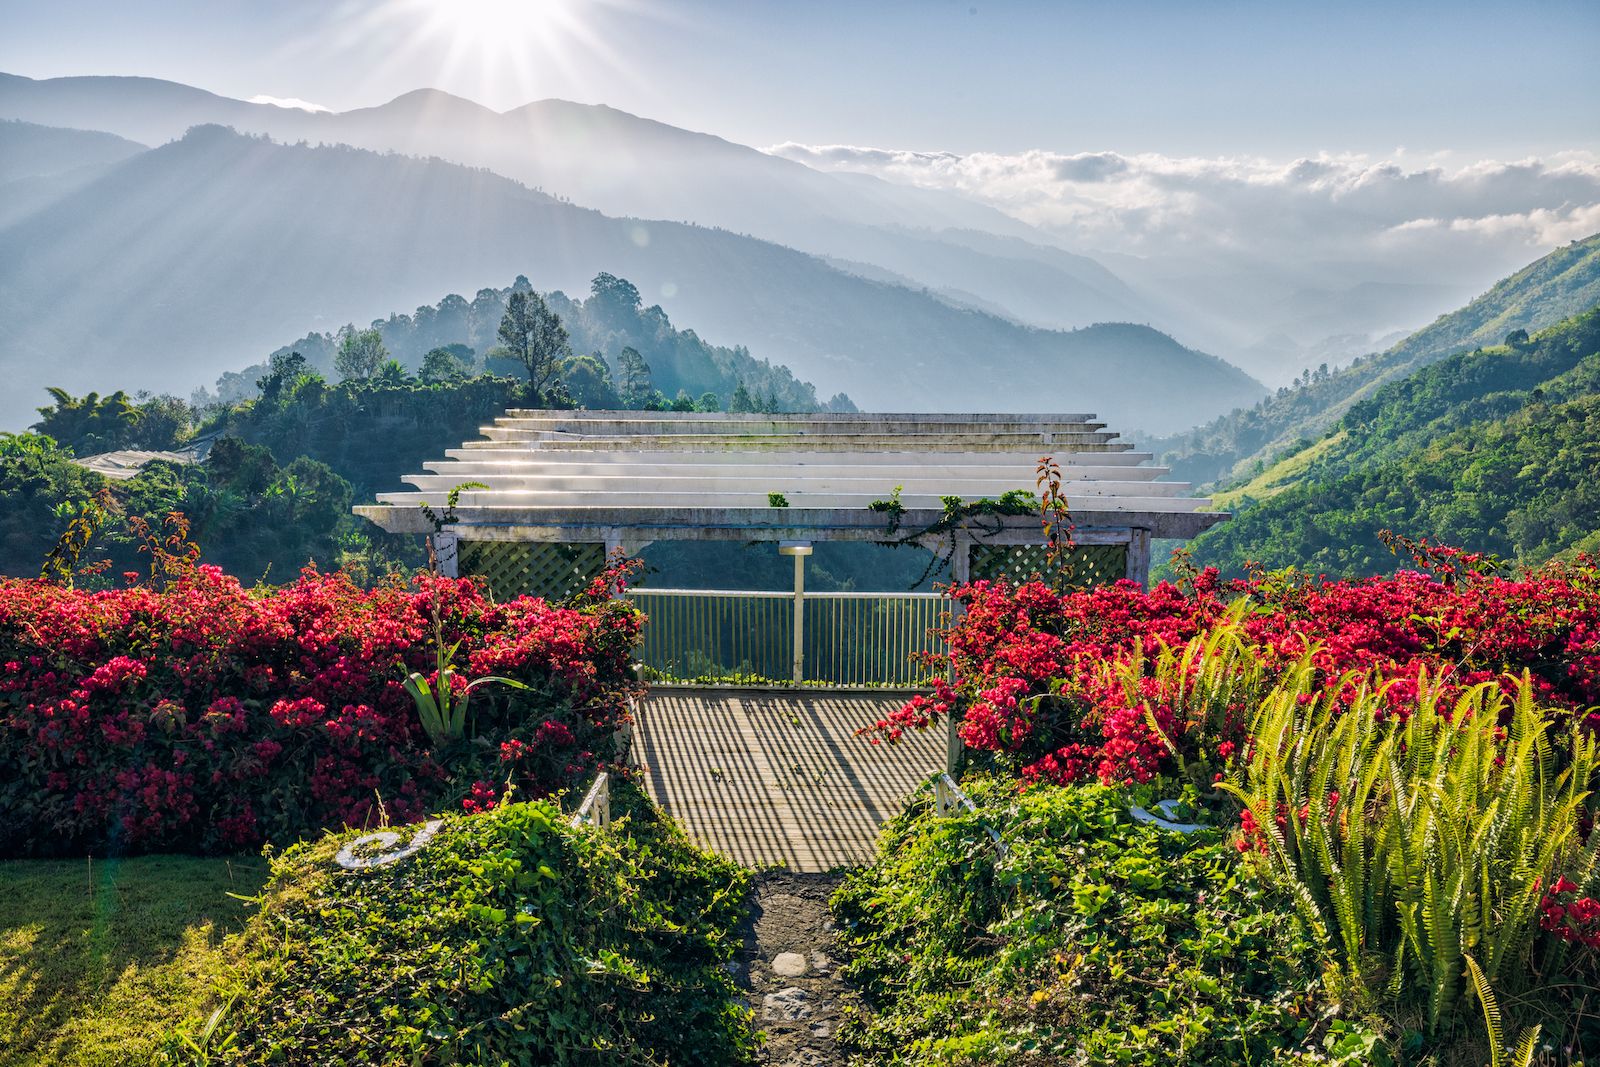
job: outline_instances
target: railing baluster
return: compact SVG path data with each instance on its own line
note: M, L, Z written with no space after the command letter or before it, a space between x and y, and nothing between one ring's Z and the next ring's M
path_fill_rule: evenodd
M796 623L793 593L647 589L630 590L627 595L650 616L640 653L647 667L667 677L687 680L703 674L715 680L743 671L779 681L791 676ZM807 593L798 637L805 647L807 680L821 684L898 686L916 682L919 677L912 655L937 650L941 643L928 635L949 605L942 595L918 593Z

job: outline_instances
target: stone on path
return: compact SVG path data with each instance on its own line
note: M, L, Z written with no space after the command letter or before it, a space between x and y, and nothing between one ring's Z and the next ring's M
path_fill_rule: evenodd
M798 987L790 987L764 996L763 1019L771 1021L776 1020L797 1021L809 1018L813 1012L809 1002L812 998L808 992Z
M785 977L797 977L805 973L808 965L805 956L797 952L783 952L776 955L771 964L773 970L777 975Z

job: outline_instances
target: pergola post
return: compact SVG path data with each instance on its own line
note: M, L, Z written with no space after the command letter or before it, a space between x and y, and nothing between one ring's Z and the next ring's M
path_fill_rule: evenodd
M952 583L963 584L970 581L971 549L972 545L968 538L956 535L952 546L951 573Z
M438 571L441 576L452 578L458 578L459 538L455 533L437 532L431 535L433 552Z
M1143 586L1148 585L1151 556L1151 530L1143 528L1133 528L1127 551L1126 570L1126 578L1136 582Z

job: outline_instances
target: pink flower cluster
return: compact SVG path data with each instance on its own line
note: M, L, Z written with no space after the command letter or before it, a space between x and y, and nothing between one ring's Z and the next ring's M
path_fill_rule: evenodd
M1600 722L1600 571L1587 557L1509 578L1479 573L1472 558L1429 545L1423 563L1439 569L1342 582L1272 573L1223 583L1211 569L1192 575L1184 589L1166 582L1147 591L1128 581L1059 595L1037 581L1016 586L983 580L951 590L964 611L948 633L951 682L936 681L933 696L919 696L865 732L889 741L951 713L960 716L959 735L971 750L992 754L1026 780L1142 782L1170 766L1171 754L1147 718L1146 708L1188 761L1220 765L1233 755L1254 708L1242 704L1227 709L1226 722L1201 724L1178 721L1173 698L1154 677L1144 677L1132 699L1115 668L1130 661L1139 642L1148 654L1162 644L1178 646L1215 624L1237 598L1248 598L1252 608L1242 624L1248 639L1269 664L1287 666L1314 648L1313 662L1327 685L1354 670L1394 683L1386 695L1391 714L1406 714L1422 670L1452 688L1529 671L1540 699Z
M1540 902L1540 928L1553 933L1562 940L1592 948L1600 948L1600 899L1578 895L1579 886L1564 877L1559 877Z
M0 578L0 811L0 855L89 850L232 849L298 838L326 827L370 825L381 816L407 821L470 796L474 783L495 776L534 796L563 786L601 760L635 686L628 662L642 619L627 602L602 596L563 606L532 597L495 605L471 581L427 577L363 590L341 576L306 571L294 584L252 591L214 567L201 567L164 589L139 586L100 592L74 591L39 581ZM446 646L462 642L456 664L471 676L492 672L523 681L533 692L490 685L475 689L471 705L476 735L491 742L435 751L401 682L409 671L434 670L433 611L439 611Z

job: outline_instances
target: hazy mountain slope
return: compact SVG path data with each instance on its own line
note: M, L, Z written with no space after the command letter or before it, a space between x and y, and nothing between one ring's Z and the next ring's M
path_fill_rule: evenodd
M1122 425L1181 426L1254 398L1261 388L1240 371L1144 327L1108 326L1063 333L1029 329L980 313L958 310L919 291L857 279L795 250L719 231L672 223L615 219L551 199L486 171L353 149L283 146L210 127L125 162L94 184L0 234L0 365L18 386L6 399L5 420L14 423L45 381L82 391L123 385L186 390L226 369L254 361L297 328L329 329L385 311L525 274L540 288L582 292L601 270L629 278L643 294L717 343L747 343L756 355L785 365L826 393L843 390L864 407L1098 410Z
M286 142L339 143L484 167L533 187L612 215L688 221L745 233L805 251L875 264L935 290L963 290L1023 321L1062 329L1110 320L1145 321L1176 329L1182 320L1163 321L1143 299L1092 260L1043 247L1049 239L1025 223L954 193L895 185L866 175L825 173L755 149L605 107L545 99L502 113L436 90L416 90L380 106L341 113L316 113L233 100L180 85L143 78L70 78L39 80L0 75L0 114L56 125L110 130L154 144L169 140L195 124L216 123ZM1002 235L1005 242L980 251L972 238L979 234Z
M1499 341L1515 329L1541 329L1600 303L1600 238L1599 234L1556 250L1500 282L1465 307L1442 317L1384 353L1369 356L1304 386L1282 390L1253 407L1230 414L1181 435L1152 442L1180 476L1202 483L1250 476L1304 439L1318 440L1349 408L1379 387L1460 349Z
M975 303L1035 325L1064 329L1100 321L1145 321L1151 318L1150 305L1093 260L1015 239L996 238L982 243L947 230L935 235L894 228L833 227L814 242L842 260L862 262L887 269L911 284L956 294L957 304Z
M1188 333L1276 386L1325 360L1337 366L1391 344L1390 335L1408 336L1444 312L1459 307L1486 287L1452 275L1449 264L1432 264L1428 274L1420 279L1411 268L1381 261L1325 261L1267 256L1246 248L1202 255L1169 254L1155 258L1096 252L1097 258L1118 275L1164 321L1183 321Z
M1390 570L1407 562L1391 556L1377 535L1386 528L1532 564L1562 553L1600 549L1600 332L1599 307L1538 334L1528 343L1461 353L1386 385L1348 411L1330 437L1310 448L1294 476L1274 485L1264 476L1253 491L1269 495L1261 501L1237 500L1238 517L1198 538L1192 547L1197 561L1237 574L1248 560L1338 575Z
M107 133L47 127L15 120L0 120L0 228L92 181L112 165L144 150L144 146Z
M145 146L108 133L47 127L15 120L0 120L0 182L58 174L83 167L115 163L144 150Z

